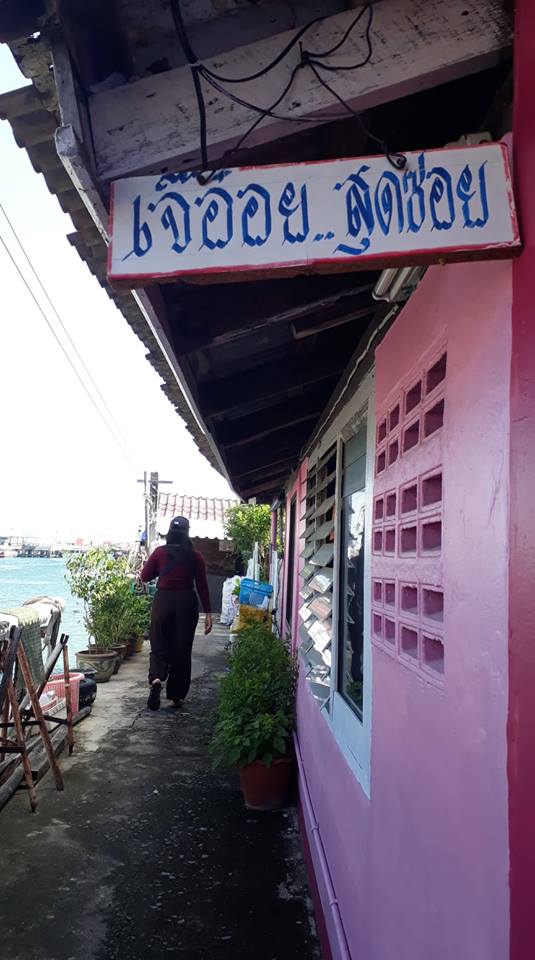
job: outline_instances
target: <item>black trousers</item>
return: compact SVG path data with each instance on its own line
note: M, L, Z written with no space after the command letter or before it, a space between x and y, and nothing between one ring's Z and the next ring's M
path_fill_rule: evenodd
M189 690L191 679L191 663L192 647L199 616L197 596L193 589L176 590L166 589L157 591L153 602L150 631L150 641L151 649L149 669L149 683L158 678L163 682L167 679L167 698L173 700L181 700L185 698Z

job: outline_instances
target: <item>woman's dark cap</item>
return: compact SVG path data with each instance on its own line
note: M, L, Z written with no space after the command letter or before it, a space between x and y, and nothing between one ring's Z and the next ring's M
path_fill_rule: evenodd
M189 526L190 528L189 520L184 517L181 516L173 518L170 524L168 534L169 534L175 531L181 531L187 533L189 532Z

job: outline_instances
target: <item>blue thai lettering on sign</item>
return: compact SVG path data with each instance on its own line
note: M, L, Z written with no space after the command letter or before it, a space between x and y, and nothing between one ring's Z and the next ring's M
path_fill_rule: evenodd
M489 144L484 147L443 150L409 154L406 169L394 170L384 158L361 158L306 165L216 171L206 183L194 172L165 173L158 177L135 178L116 183L110 276L148 276L192 270L226 269L329 261L406 255L412 251L486 248L519 245L506 157L501 145Z

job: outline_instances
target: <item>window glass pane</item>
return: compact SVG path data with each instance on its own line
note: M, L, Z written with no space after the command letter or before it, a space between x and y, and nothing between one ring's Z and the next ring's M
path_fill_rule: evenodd
M344 471L342 495L344 498L353 492L360 490L365 486L366 464L365 455L349 465Z
M344 446L344 464L346 468L356 460L364 456L366 452L366 430L361 428L350 440L348 440Z
M339 621L338 690L358 715L362 718L363 692L364 584L364 545L365 523L365 455L344 469L343 493L341 517L340 598ZM361 427L358 436L360 450L366 437L366 427ZM352 453L358 444L354 443ZM344 463L347 463L344 449Z

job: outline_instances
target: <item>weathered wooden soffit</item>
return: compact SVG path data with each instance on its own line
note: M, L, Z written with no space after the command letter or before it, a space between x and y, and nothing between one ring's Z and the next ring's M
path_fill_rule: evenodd
M177 21L177 0L0 0L0 40L6 40L34 89L0 97L0 115L10 119L17 138L72 218L76 229L69 239L103 285L105 280L110 182L118 178L208 167L295 162L440 147L466 133L488 128L496 139L503 133L501 104L510 70L512 32L508 9L498 0L379 0L370 6L341 0L181 0ZM344 372L385 317L371 295L378 273L370 273L198 286L180 281L131 292L107 289L148 349L150 360L163 377L165 389L208 459L230 477L240 495L270 498L291 470ZM200 117L206 119L206 136L202 145ZM199 85L205 114L199 112Z

